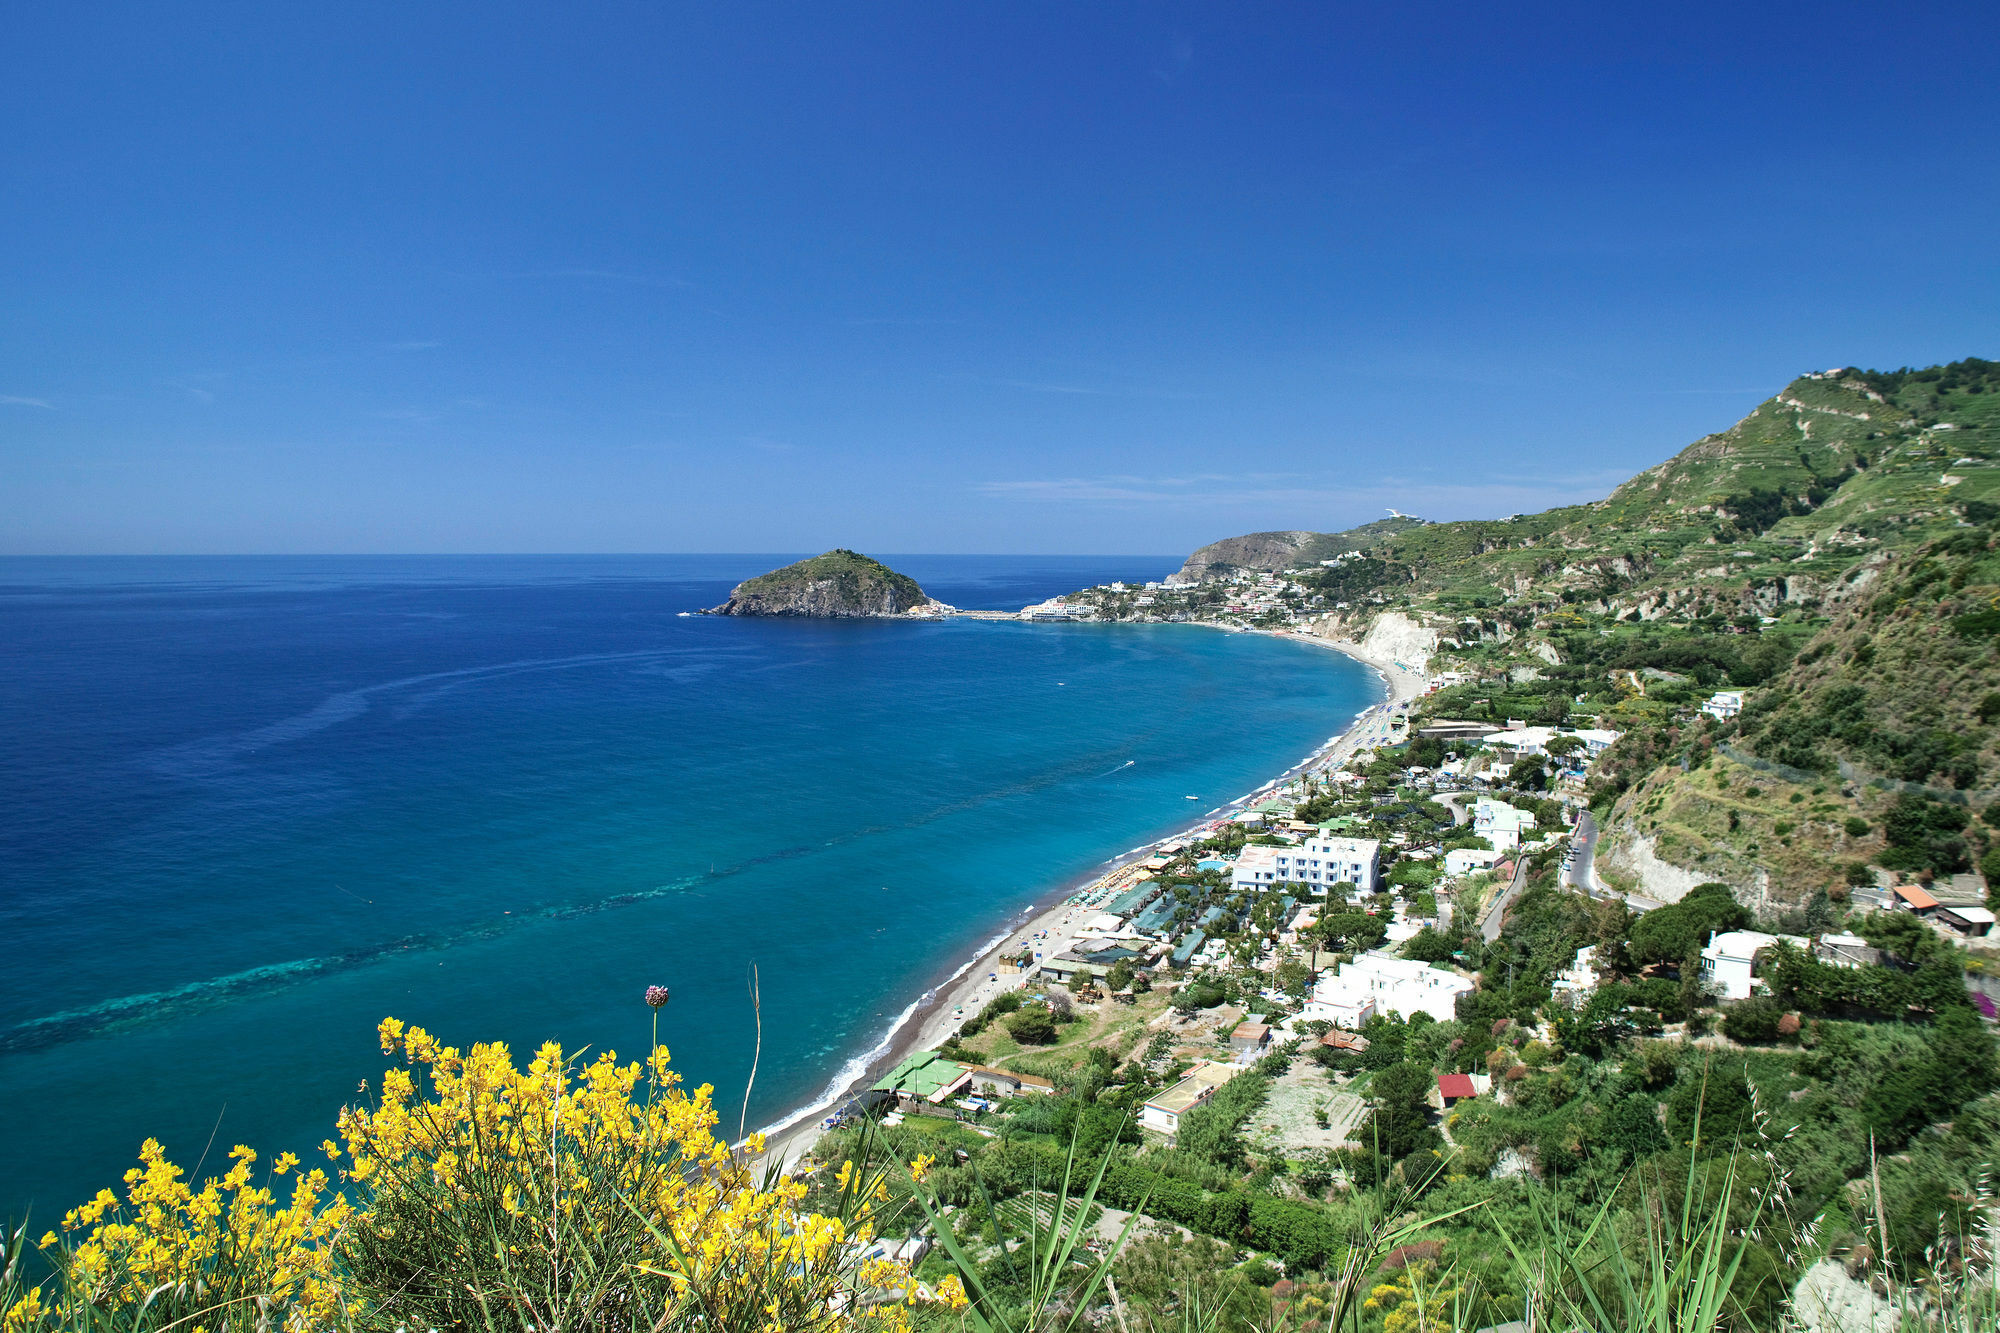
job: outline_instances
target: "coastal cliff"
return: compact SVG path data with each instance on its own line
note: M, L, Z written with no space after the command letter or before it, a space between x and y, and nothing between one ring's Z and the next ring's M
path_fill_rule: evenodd
M915 581L866 556L844 549L836 549L743 582L734 589L725 603L707 610L709 614L747 616L780 616L826 618L882 618L927 613L946 609L928 597Z

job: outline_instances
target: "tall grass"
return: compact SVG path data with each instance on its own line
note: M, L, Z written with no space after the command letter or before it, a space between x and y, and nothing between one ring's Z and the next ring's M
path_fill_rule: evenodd
M1097 1200L1121 1147L1087 1158L1074 1138L1053 1179L1034 1181L1028 1203L997 1204L973 1165L946 1173L892 1153L871 1121L813 1210L803 1182L718 1139L709 1089L682 1090L658 1047L644 1064L581 1059L548 1045L522 1071L500 1045L459 1052L392 1021L382 1025L384 1049L401 1057L374 1104L344 1111L327 1170L305 1171L281 1157L253 1181L254 1154L239 1148L224 1175L194 1184L149 1141L122 1197L104 1190L40 1243L52 1279L33 1280L25 1228L0 1237L0 1333L391 1333L430 1329L493 1333L942 1333L1079 1333L1087 1327L1129 1333L1470 1333L1504 1306L1537 1333L1708 1333L1768 1323L1776 1303L1745 1287L1760 1229L1798 1233L1753 1146L1715 1155L1694 1134L1683 1180L1642 1174L1593 1211L1572 1215L1551 1190L1531 1189L1523 1223L1490 1222L1513 1268L1508 1290L1496 1291L1426 1257L1385 1273L1389 1254L1482 1205L1426 1215L1421 1204L1447 1163L1420 1177L1407 1162L1347 1196L1345 1242L1294 1299L1272 1299L1223 1257L1163 1299L1128 1300L1118 1285L1118 1259L1147 1220L1144 1200L1112 1231ZM1879 1179L1874 1176L1869 1231L1884 1291L1875 1333L1993 1333L2000 1328L1992 1199L1971 1200L1975 1225L1896 1269ZM876 1236L933 1233L947 1276L929 1285L880 1253ZM1813 1313L1788 1304L1775 1317L1789 1327ZM1897 1270L1922 1276L1886 1286Z

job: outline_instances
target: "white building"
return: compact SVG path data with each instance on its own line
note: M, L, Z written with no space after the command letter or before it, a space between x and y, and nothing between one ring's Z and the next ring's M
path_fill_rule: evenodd
M1380 843L1375 840L1333 836L1324 827L1295 847L1248 846L1240 853L1232 873L1232 889L1254 891L1280 883L1298 883L1322 888L1344 882L1354 884L1361 895L1376 893L1379 883Z
M1458 877L1495 866L1506 854L1499 850L1462 848L1449 851L1444 858L1444 872L1447 877Z
M1711 933L1710 943L1702 950L1701 970L1703 981L1724 998L1732 1000L1747 998L1758 990L1762 952L1781 941L1802 948L1808 948L1810 942L1800 937L1773 935L1751 930Z
M1593 761L1614 743L1622 733L1606 729L1567 729L1544 726L1513 726L1510 721L1509 729L1495 732L1482 738L1479 743L1490 748L1510 750L1519 755L1546 756L1549 743L1560 737L1571 737L1583 743L1581 758L1586 763Z
M1701 711L1720 720L1725 720L1735 717L1741 712L1743 705L1743 694L1739 691L1717 691L1701 707Z
M1558 975L1553 984L1554 996L1576 1004L1587 998L1596 988L1598 980L1595 963L1596 946L1587 946L1578 950L1571 967Z
M1494 799L1480 797L1475 806L1472 822L1475 831L1488 840L1497 849L1502 851L1513 850L1520 845L1523 833L1537 828L1537 820L1533 813Z
M1148 1100L1141 1109L1140 1124L1171 1137L1177 1134L1181 1117L1210 1098L1217 1088L1231 1080L1241 1070L1233 1066L1212 1062L1200 1062L1190 1068L1179 1082Z
M1473 991L1475 983L1454 973L1378 951L1370 951L1341 966L1337 974L1322 974L1300 1018L1305 1020L1322 1019L1344 1028L1357 1029L1377 1012L1404 1017L1423 1011L1439 1021L1454 1019L1457 996Z

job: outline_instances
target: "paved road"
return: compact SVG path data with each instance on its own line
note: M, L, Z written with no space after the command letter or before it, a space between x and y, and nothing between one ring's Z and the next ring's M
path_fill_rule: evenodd
M1563 881L1564 885L1582 889L1592 897L1600 896L1603 890L1596 880L1594 872L1594 858L1600 834L1593 815L1586 810L1581 816L1571 839L1571 851Z
M1500 937L1506 912L1524 889L1527 866L1527 859L1517 855L1514 874L1508 886L1496 899L1481 922L1481 931L1484 942L1490 946Z
M1592 814L1587 811L1582 814L1571 840L1573 850L1564 877L1564 884L1581 889L1594 898L1621 899L1634 911L1643 913L1665 905L1659 901L1643 895L1619 892L1602 883L1595 874L1594 861L1600 839L1600 831Z

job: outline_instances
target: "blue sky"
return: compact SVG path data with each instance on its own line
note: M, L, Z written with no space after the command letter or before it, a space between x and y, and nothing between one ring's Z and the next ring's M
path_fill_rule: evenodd
M1397 508L1439 518L1493 516L1588 498L1738 416L1801 370L2000 356L2000 31L1989 6L1170 4L11 5L0 75L0 550L28 552L695 551L1176 552L1241 530L1340 527Z

